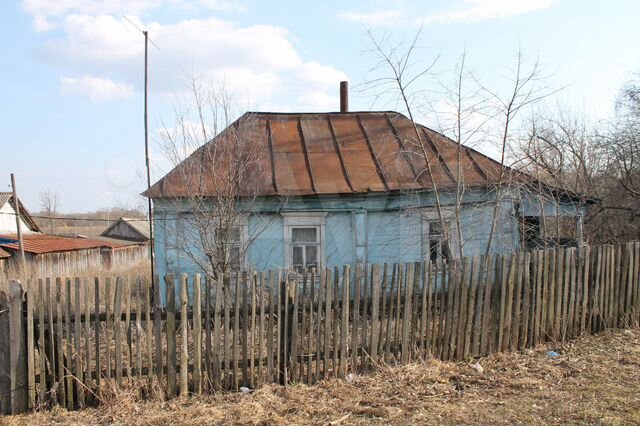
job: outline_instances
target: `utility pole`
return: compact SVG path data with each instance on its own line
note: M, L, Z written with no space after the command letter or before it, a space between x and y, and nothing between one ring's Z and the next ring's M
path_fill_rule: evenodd
M19 242L19 247L21 258L21 269L23 272L26 265L26 261L23 242L21 226L21 220L20 207L19 200L17 196L17 192L14 173L11 173L11 177L12 193L16 214L16 222L17 234Z
M144 52L144 123L145 145L145 157L147 177L147 191L151 186L150 165L149 156L148 133L148 52L148 31L143 31L145 41ZM149 218L150 248L150 260L151 282L155 279L155 263L154 230L154 220L152 200L148 196L148 214Z

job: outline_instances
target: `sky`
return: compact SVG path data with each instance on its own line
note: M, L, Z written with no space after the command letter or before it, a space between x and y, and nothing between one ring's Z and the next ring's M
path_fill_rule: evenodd
M416 71L438 58L432 72L411 87L429 105L446 105L446 88L455 81L456 70L464 53L465 66L474 79L497 93L506 92L519 50L528 65L539 63L546 93L543 106L561 105L591 122L612 119L617 90L640 73L640 0L464 0L440 1L378 0L336 1L164 0L7 0L0 3L1 52L0 59L0 122L3 130L0 191L10 190L10 173L15 173L20 197L31 212L40 210L40 194L49 189L60 194L60 212L82 212L115 206L138 205L145 187L143 104L144 39L138 29L147 29L153 43L149 50L149 123L153 182L169 170L169 164L162 154L161 135L176 119L176 110L188 105L188 86L192 77L213 87L225 87L242 110L314 112L339 110L339 81L349 80L351 87L350 110L401 109L391 97L375 98L376 91L363 83L389 73L377 69L368 32L378 39L407 41L422 27L416 58ZM432 112L422 110L418 119L428 125L436 122ZM491 146L480 143L477 148L491 155Z

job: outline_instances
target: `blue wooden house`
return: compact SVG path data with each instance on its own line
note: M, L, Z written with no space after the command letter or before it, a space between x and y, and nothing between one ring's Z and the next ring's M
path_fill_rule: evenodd
M195 213L188 200L196 194L200 203L217 190L207 183L216 166L208 168L203 151L224 148L231 143L229 133L241 134L244 127L251 127L249 140L257 159L240 184L245 192L238 195L238 207L243 213L235 226L231 241L238 259L237 267L261 270L324 265L330 267L356 263L409 262L460 256L460 246L465 256L484 254L488 242L501 167L498 162L466 146L459 147L454 141L422 125L414 125L405 115L395 112L348 112L344 107L341 113L289 113L247 112L225 131L199 149L144 193L153 199L155 211L155 247L157 270L160 275L170 272L195 272L201 264L185 253L178 239L197 247L198 232L187 232ZM506 169L499 202L499 218L491 247L491 253L508 253L524 249L531 240L540 237L540 218L561 216L575 223L577 244L581 238L581 226L586 202L576 195L543 185L523 173ZM443 250L443 231L436 211L433 181L436 185L445 219L450 230L451 251ZM459 163L464 191L457 221L455 211ZM429 160L432 180L429 175L423 145Z

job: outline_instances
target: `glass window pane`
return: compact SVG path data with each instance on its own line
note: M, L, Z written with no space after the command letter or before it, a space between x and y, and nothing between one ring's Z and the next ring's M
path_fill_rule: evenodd
M429 232L430 236L434 236L441 235L442 233L442 228L440 222L430 222L429 225Z
M230 242L240 243L240 228L238 227L233 227L231 230L230 235L230 239L229 237Z
M234 244L238 244L240 241L240 227L234 227L230 229L224 227L221 228L215 228L215 234L216 240L226 243Z
M303 247L299 246L294 246L293 249L293 258L292 256L293 265L302 265L304 264L303 259Z
M318 247L316 246L306 246L306 265L304 266L311 267L317 266L318 262Z
M229 248L229 262L233 269L238 269L240 268L241 260L240 262L241 258L240 248L238 246L234 246Z
M292 228L292 241L296 243L313 243L317 242L317 229L314 227L307 228Z
M429 257L431 261L435 261L438 260L439 256L439 247L440 243L439 241L434 239L430 239L429 242Z

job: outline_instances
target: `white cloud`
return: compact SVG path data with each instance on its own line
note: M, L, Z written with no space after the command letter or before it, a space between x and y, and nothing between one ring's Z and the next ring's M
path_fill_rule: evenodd
M330 89L335 89L339 81L347 80L346 74L330 66L324 65L314 61L310 61L300 65L297 70L297 74L302 81L310 83L318 87Z
M149 88L157 93L170 94L180 93L186 86L186 76L193 75L217 85L224 81L224 86L236 96L239 102L248 101L252 105L283 104L282 99L296 99L312 93L304 105L329 106L328 95L323 98L315 92L337 93L339 81L347 79L344 73L331 66L312 61L303 61L290 39L290 34L285 28L268 25L240 26L232 22L215 18L183 20L173 24L163 24L155 22L143 23L137 17L129 17L138 27L148 28L150 37L160 50L150 47L149 60ZM140 86L144 45L140 34L127 20L109 15L83 15L73 14L65 17L61 27L61 36L45 42L42 52L43 59L76 74L106 76L117 81L122 81L132 87ZM337 102L331 109L337 109Z
M440 14L428 15L424 18L425 23L453 23L476 22L525 14L530 12L547 8L551 6L554 0L465 0L465 8Z
M368 12L362 12L346 11L339 14L339 17L345 21L362 23L369 26L392 26L396 20L405 18L405 15L403 11L395 9L391 9L387 10L379 10Z
M550 7L555 0L462 0L463 7L438 13L427 14L420 18L416 18L416 11L409 12L406 8L398 8L377 10L361 12L348 11L340 13L338 16L345 21L362 23L369 26L399 26L437 23L441 24L456 23L469 23L520 15Z
M322 91L313 91L299 96L297 100L300 107L303 112L328 111L334 111L338 110L339 104L339 98L328 94Z
M234 1L224 0L200 0L199 3L202 7L209 9L218 11L233 12L246 12L247 8L243 5Z
M52 22L44 15L38 15L34 16L32 24L33 28L37 33L41 33L49 31L58 27L57 23Z
M94 15L107 14L114 14L119 15L124 13L135 14L139 14L145 11L157 8L167 1L163 0L54 0L23 0L22 5L24 11L30 14L60 17L70 14L90 14Z
M101 102L116 99L125 99L130 97L134 94L134 90L131 85L123 83L117 83L108 79L90 76L85 76L78 78L64 77L60 79L60 89L63 94L74 93L80 94L89 97L92 101Z

